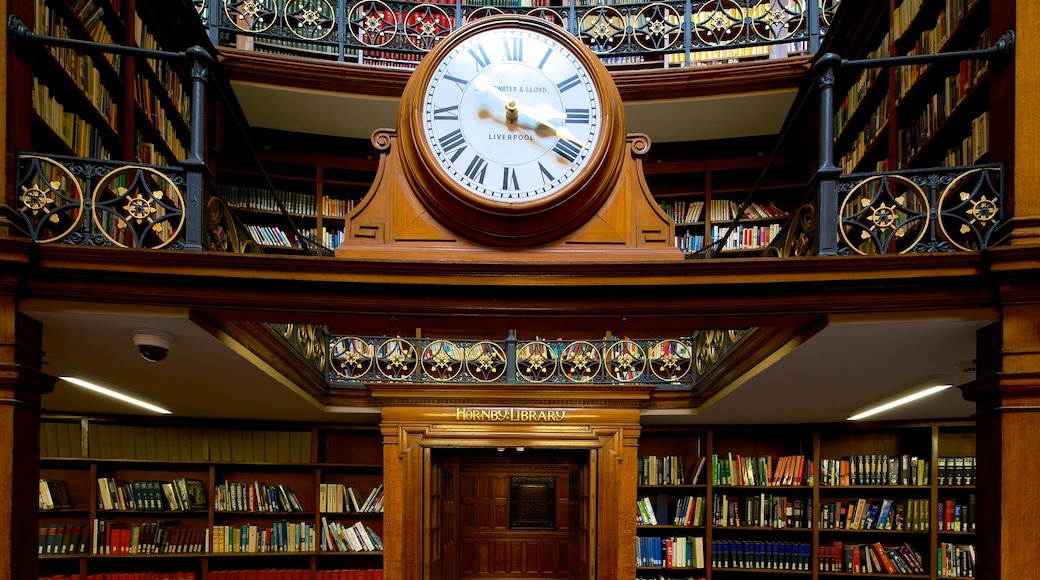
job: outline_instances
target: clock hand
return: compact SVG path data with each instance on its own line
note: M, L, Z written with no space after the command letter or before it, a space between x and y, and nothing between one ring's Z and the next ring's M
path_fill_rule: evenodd
M540 103L536 106L521 105L498 89L486 75L480 74L474 80L474 88L481 92L487 92L506 105L507 117L514 116L518 110L536 122L554 131L557 138L569 141L585 149L585 143L579 140L564 126L556 126L551 119L565 119L566 115L556 110L552 107L544 103Z

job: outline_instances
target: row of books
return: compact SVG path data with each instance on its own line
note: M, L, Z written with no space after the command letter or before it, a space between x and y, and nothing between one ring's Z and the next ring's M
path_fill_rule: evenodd
M91 423L88 430L88 456L93 458L112 459L131 459L169 461L203 461L203 430L199 428L188 428L142 425L117 425L105 423Z
M283 520L267 524L215 525L212 530L212 553L315 552L317 544L314 524L309 522Z
M883 486L887 485L924 486L929 485L930 469L930 461L916 455L856 454L837 459L821 459L821 486Z
M705 202L699 200L695 201L668 201L660 203L662 209L678 226L703 222ZM772 203L763 203L751 202L744 210L742 219L781 219L787 217L787 213ZM736 201L714 199L710 201L710 216L712 221L731 221L735 219L740 206Z
M214 494L214 509L219 512L240 512L263 513L298 512L304 511L296 495L288 486L280 484L270 485L257 481L249 483L226 481L216 486Z
M176 520L165 519L152 522L132 523L98 518L94 520L92 532L93 536L92 553L105 555L116 554L153 554L198 553L204 552L209 542L209 531L203 528L179 527Z
M686 232L685 234L676 236L675 241L676 247L685 253L691 253L701 251L704 247L704 243L705 239L703 235Z
M931 523L930 500L921 498L897 500L888 499L874 500L862 498L846 501L820 502L820 529L877 530L910 531L926 531L930 529Z
M692 496L685 496L676 500L672 522L673 525L687 526L702 526L706 525L706 520L707 502L706 497L700 496L696 497Z
M864 123L863 127L851 141L846 152L839 161L839 165L846 174L855 172L858 165L868 151L879 138L889 123L890 111L888 100L882 100L880 104L876 107Z
M322 550L328 551L351 552L361 552L382 551L384 547L381 537L370 527L359 520L350 526L322 517L321 522L322 529L321 544Z
M83 157L103 159L111 159L112 155L103 142L102 134L99 129L69 110L50 93L50 88L34 76L32 97L35 111L40 118L56 135L63 142L77 155Z
M688 568L704 568L704 538L697 536L678 536L676 537L638 537L636 545L636 565L640 567Z
M247 229L255 242L262 245L285 247L295 247L295 245L285 232L281 228L274 226L247 225Z
M941 456L937 458L937 483L941 486L974 486L976 481L977 469L977 461L975 456Z
M971 493L967 500L939 499L937 506L937 527L938 531L975 532L975 494Z
M969 544L956 544L944 542L940 542L937 550L936 569L937 577L975 578L976 557L974 546Z
M308 192L277 189L273 191L265 186L221 184L218 188L218 195L226 203L232 207L259 211L280 212L279 201L288 213L299 215L314 216L317 210L316 197L314 192Z
M345 237L343 228L329 228L323 225L319 236L318 230L314 228L303 228L299 229L299 234L316 241L320 243L326 248L335 249L342 243Z
M39 530L39 555L88 554L90 536L89 525L82 523L63 523L61 524L41 524Z
M99 477L97 481L98 507L104 510L181 511L186 510L203 510L208 508L204 485L201 480L189 478L178 478L172 481L152 480L136 480L128 483L113 477Z
M867 67L862 70L855 83L849 89L834 115L833 127L835 136L840 136L846 129L851 118L878 81L883 69L879 67ZM890 48L890 38L887 31L876 48L867 55L867 59L874 59L888 56Z
M754 527L783 528L812 528L812 498L795 498L764 494L737 497L721 494L714 496L713 515L713 525L721 527Z
M783 224L775 223L767 225L752 225L738 224L732 227L728 225L712 226L712 236L713 240L719 240L726 236L721 248L723 250L734 250L759 249L768 247L772 241L780 232Z
M339 483L320 483L319 488L319 511L323 513L377 513L382 511L382 484L372 489L364 501L359 501L356 489L352 486Z
M40 428L40 453L43 458L59 457L68 458L82 458L82 427L79 422L63 421L41 421Z
M41 576L37 580L196 580L197 577L194 572L98 572L100 573L80 574L78 573ZM213 577L211 572L208 577Z
M713 568L728 568L751 569L809 571L812 547L810 543L796 542L718 540L717 540L712 540L711 545L711 564Z
M207 578L211 580L311 580L311 570L306 570L260 569L262 570L223 570L217 571L211 570L207 572ZM336 570L316 570L313 577L316 580L383 580L383 569L338 569Z
M774 464L772 456L744 457L738 454L729 453L725 455L713 454L711 473L713 485L752 486L793 486L812 485L812 461L800 455L780 456Z
M339 199L326 196L322 196L322 215L327 216L344 216L353 210L355 203L355 199Z
M832 545L822 545L818 547L819 570L827 572L839 572L855 574L908 574L923 575L927 574L922 556L908 543L886 546L878 542L871 544L848 544L835 541Z
M197 576L194 572L181 572L173 571L157 572L138 571L134 572L111 572L84 574L77 573L40 576L38 580L196 580ZM206 576L209 580L312 580L311 570L262 569L256 570L208 570ZM383 569L339 569L337 570L319 570L314 572L314 580L383 580Z
M309 463L311 459L311 435L310 431L227 429L209 429L209 456L211 461L220 461L237 463L246 462L290 463Z
M662 456L642 456L638 457L637 474L637 484L642 485L686 485L686 469L682 457L676 455ZM699 461L690 479L690 484L696 485L707 459L702 457Z
M985 111L971 121L970 126L970 133L962 138L955 146L948 149L941 165L948 167L971 165L981 162L990 149L990 135L989 112Z

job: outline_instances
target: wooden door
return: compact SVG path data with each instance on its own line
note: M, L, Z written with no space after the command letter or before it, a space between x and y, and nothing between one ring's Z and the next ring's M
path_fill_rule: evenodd
M442 462L440 495L442 528L439 534L442 542L439 577L445 580L503 580L513 578L544 580L573 580L581 577L580 548L574 545L573 539L589 536L572 531L573 522L581 522L581 517L572 514L574 482L584 481L576 473L583 468L587 471L587 451L576 452L547 450L526 452L485 450L455 451L456 455Z

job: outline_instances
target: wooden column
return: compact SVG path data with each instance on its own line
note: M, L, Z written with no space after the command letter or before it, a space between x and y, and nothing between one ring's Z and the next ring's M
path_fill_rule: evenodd
M6 491L0 495L0 579L18 580L37 577L37 547L34 538L38 537L38 493L41 395L52 390L55 380L41 372L42 358L42 329L40 324L17 312L17 302L10 290L12 279L5 275L0 282L0 396L0 488ZM0 259L0 268L11 264Z
M1011 173L1008 182L1013 192L1012 197L1014 221L1012 244L1034 244L1040 241L1040 127L1040 3L1029 0L1017 0L1017 2L992 1L992 13L991 34L995 37L1010 29L1015 31L1015 52L1008 63L997 61L990 67L993 71L993 89L991 95L991 130L990 145L993 159L1010 160ZM1014 135L1013 140L1001 139L1001 135Z
M1036 576L1036 519L1033 507L1040 503L1040 461L1037 456L1040 434L1040 304L1004 307L1001 321L979 332L978 380L962 388L967 399L976 402L978 479L976 490L977 517L975 538L978 563L976 577L980 580L1019 580Z

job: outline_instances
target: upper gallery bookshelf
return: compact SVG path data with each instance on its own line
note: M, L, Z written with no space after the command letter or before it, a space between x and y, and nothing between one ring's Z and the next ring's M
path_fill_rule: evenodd
M676 245L686 252L710 256L717 250L724 256L761 255L788 220L790 212L804 202L808 190L809 162L795 154L779 155L769 167L771 143L767 137L705 141L678 145L666 143L655 146L644 166L646 180L651 192L664 210L676 222ZM737 211L743 206L743 214L737 219ZM765 176L754 190L764 170Z
M259 170L251 159L237 158L225 153L217 162L218 178L217 196L236 210L258 245L271 252L283 252L300 246L297 235L305 235L333 251L342 241L346 216L367 193L373 181L378 163L369 141L318 136L276 131L254 130L254 135L263 172ZM286 216L290 218L292 225L287 225Z
M637 519L637 578L651 579L726 578L765 572L807 578L833 578L855 574L901 574L921 579L974 577L974 426L970 421L802 426L734 426L695 428L644 428L639 445L639 477L634 515Z
M37 152L77 156L86 158L122 160L161 165L176 165L186 157L189 142L190 80L184 64L161 60L129 57L95 51L80 51L52 46L38 48L32 61L31 77L26 77L25 94L31 94L31 115L26 115L31 142L19 143L18 147ZM16 0L10 4L10 12L21 16L36 34L178 52L198 42L202 30L196 27L166 26L168 22L184 21L175 16L169 3L125 0Z
M841 77L839 104L834 115L836 158L844 173L866 172L928 167L970 165L990 161L989 117L991 87L988 63L983 60L965 60L960 62L894 67L890 69L865 69L848 78ZM846 16L859 22L876 23L862 28L860 34L843 38L831 37L825 49L851 59L938 53L989 47L1001 33L990 30L992 0L904 0L893 4L891 11L887 2L870 2L849 6Z
M266 423L262 426L227 423L218 428L198 422L156 422L56 416L44 418L41 427L40 577L125 572L176 572L201 580L235 570L293 570L293 578L322 578L337 570L359 570L377 577L382 569L382 474L381 435L373 428ZM55 490L45 502L43 491ZM64 495L66 502L52 499Z

